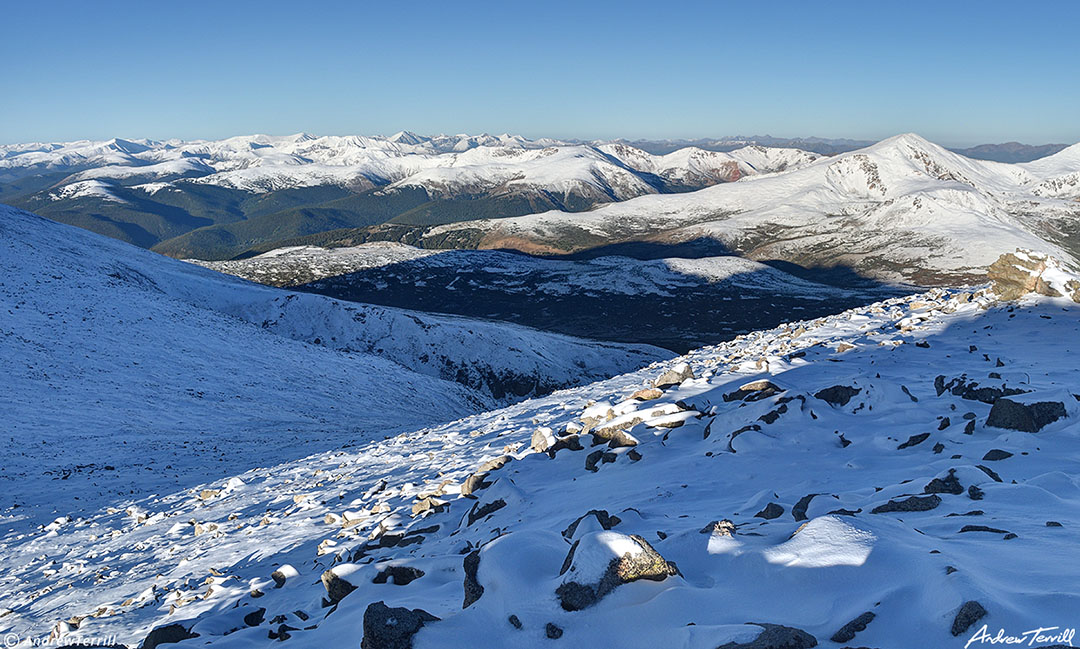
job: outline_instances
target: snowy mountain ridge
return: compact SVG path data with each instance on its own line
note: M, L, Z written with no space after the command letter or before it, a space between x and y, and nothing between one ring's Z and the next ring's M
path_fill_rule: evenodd
M571 251L582 247L641 238L675 243L704 237L718 240L736 252L755 259L782 259L805 265L845 265L872 277L934 284L977 280L999 255L1019 247L1037 249L1074 264L1076 258L1068 240L1080 229L1080 191L1073 183L1074 146L1039 162L1020 165L972 160L946 150L913 134L904 134L857 151L819 160L789 171L747 178L743 182L714 186L687 194L642 197L577 214L552 211L527 216L438 225L424 234L434 240L469 238L479 247L529 246Z

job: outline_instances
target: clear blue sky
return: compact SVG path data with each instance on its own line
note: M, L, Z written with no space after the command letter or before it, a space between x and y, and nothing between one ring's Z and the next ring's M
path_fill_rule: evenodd
M387 134L404 129L425 133L487 132L574 138L671 138L758 134L876 139L909 130L951 146L1012 140L1035 143L1080 141L1080 1L1049 2L874 2L670 2L452 1L361 2L184 0L180 1L5 2L0 13L0 142L120 137L213 138L252 133Z

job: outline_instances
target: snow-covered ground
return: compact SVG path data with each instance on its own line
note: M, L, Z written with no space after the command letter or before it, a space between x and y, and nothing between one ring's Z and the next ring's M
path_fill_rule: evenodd
M0 630L27 643L54 633L63 644L109 636L134 647L154 628L170 624L184 646L259 647L285 638L291 646L440 647L742 647L763 633L788 640L768 646L962 647L982 627L1015 635L1041 627L1076 628L1080 601L1075 527L1080 519L1080 444L1077 348L1080 308L1065 298L1028 297L1018 304L998 302L990 293L937 290L747 336L604 381L408 432L399 407L387 436L354 436L344 448L332 431L350 418L325 412L326 452L299 458L219 441L221 452L245 453L248 470L208 475L205 456L175 452L169 470L192 478L148 496L108 488L60 508L46 525L10 507L3 512ZM58 263L44 263L37 288L5 309L5 355L21 373L8 382L89 391L101 378L52 374L41 342L8 333L15 306L32 312L40 333L62 324L42 296L57 291ZM33 468L9 482L15 502L47 502L60 483L39 472L57 448L26 442L16 448L14 465ZM313 399L340 368L326 357L306 369L328 377L263 376L295 385L297 398ZM49 422L60 445L64 430L85 424L54 407L35 410L23 404L17 422ZM255 334L230 347L208 341L210 353L261 356L269 342ZM378 418L390 416L381 402L327 398L323 403ZM275 451L289 422L251 421L251 432ZM158 472L118 465L116 481L139 486ZM166 315L186 327L182 313L125 312L125 326ZM405 375L401 369L378 377L379 392L390 395ZM174 397L166 404L178 420L198 412ZM242 367L244 375L228 383L244 389L263 372ZM12 253L12 226L4 219L4 260ZM57 350L54 355L74 358L90 348ZM98 453L83 441L66 452ZM186 356L158 347L171 364ZM259 403L271 409L288 391ZM46 241L26 241L40 256ZM1039 432L1015 430L1037 420ZM86 346L107 335L96 329ZM397 633L406 644L384 642Z

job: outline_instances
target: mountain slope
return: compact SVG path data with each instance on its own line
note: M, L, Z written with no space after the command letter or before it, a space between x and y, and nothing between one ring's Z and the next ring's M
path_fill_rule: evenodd
M1068 169L1068 149L1058 154L1060 163L1012 165L966 159L912 134L894 137L864 149L815 162L792 171L761 176L677 196L648 196L600 207L584 214L549 212L515 218L438 226L424 233L425 246L466 243L476 247L514 247L569 251L640 238L678 242L704 237L716 239L734 251L756 259L780 259L808 266L849 266L868 276L928 283L945 283L977 279L997 256L1016 247L1035 248L1065 258L1075 224L1080 222L1080 203L1039 197L1041 182Z
M616 378L448 424L216 480L196 488L136 501L117 497L113 510L85 508L42 529L0 539L9 614L0 618L0 630L28 637L54 631L63 643L115 633L115 641L134 647L152 628L172 624L199 636L177 646L249 646L283 638L299 646L382 645L378 639L396 635L416 647L595 646L643 647L870 646L893 649L963 645L986 623L990 634L1069 625L1080 601L1072 585L1080 576L1071 527L1080 517L1077 348L1080 312L1072 301L1029 296L1020 304L999 303L989 292L934 291L751 335ZM1043 277L1054 285L1078 279L1054 268ZM664 389L630 397L658 381ZM775 644L750 644L764 632Z
M55 475L51 505L59 505L94 481L103 482L83 499L133 487L107 466L144 465L151 485L174 485L207 479L223 467L305 455L313 449L451 419L495 405L616 374L671 354L654 348L588 342L508 325L340 302L314 295L290 293L232 278L6 207L0 207L0 351L9 369L1 400L12 461L0 468L0 481L10 487L38 474ZM184 474L167 467L190 453L202 462ZM50 449L47 459L30 463L21 460L32 450ZM253 445L250 451L236 452L242 442Z

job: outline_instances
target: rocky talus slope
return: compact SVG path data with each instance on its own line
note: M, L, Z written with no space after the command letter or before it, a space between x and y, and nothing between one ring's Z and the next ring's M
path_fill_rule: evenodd
M1032 646L1067 646L1080 606L1075 534L1080 515L1080 308L1069 298L1029 294L1004 302L1012 281L1055 287L1077 279L1056 264L1020 252L999 267L1032 266L975 291L937 290L749 335L622 376L438 426L261 468L186 490L64 515L45 527L12 531L2 538L0 630L27 638L53 635L61 645L110 634L121 645L250 647L283 641L289 646L436 647L692 647L696 648L961 647L976 633L1060 627ZM5 528L19 527L6 511Z

